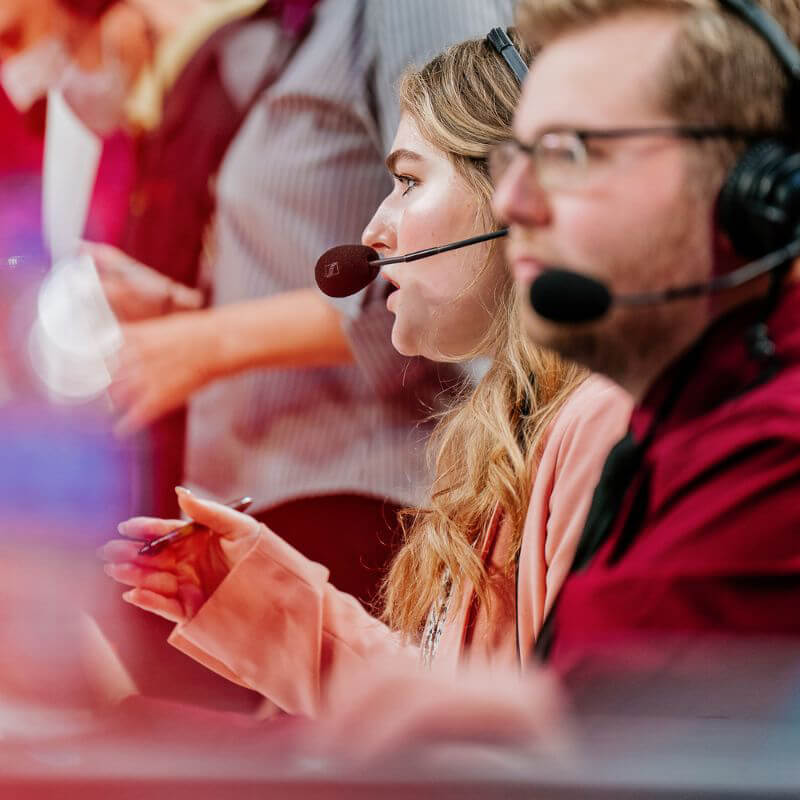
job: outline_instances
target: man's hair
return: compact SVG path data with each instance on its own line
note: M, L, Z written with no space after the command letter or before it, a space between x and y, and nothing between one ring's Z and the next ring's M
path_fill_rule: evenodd
M660 90L663 109L681 123L718 125L757 130L791 130L795 141L800 139L797 122L800 111L794 109L793 120L786 104L788 77L781 64L761 35L714 0L520 0L517 12L519 29L530 47L542 47L562 35L629 12L672 12L682 17L674 46L665 62ZM760 5L776 19L793 42L800 43L800 3L796 0L760 0ZM717 170L728 169L743 146L715 143L707 149L714 153Z

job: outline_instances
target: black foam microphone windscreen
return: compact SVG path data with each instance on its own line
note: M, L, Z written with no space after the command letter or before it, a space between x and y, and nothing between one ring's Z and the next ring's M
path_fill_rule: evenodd
M560 269L548 269L536 278L530 286L530 304L540 316L558 323L578 323L594 321L606 314L612 303L612 297L607 287L600 282L582 274Z

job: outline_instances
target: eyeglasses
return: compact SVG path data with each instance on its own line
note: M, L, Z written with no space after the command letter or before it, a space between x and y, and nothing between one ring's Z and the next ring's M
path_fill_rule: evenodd
M529 159L528 170L534 170L536 180L544 189L566 189L583 184L596 169L604 159L603 155L593 152L590 147L591 140L612 140L641 137L664 137L699 141L714 138L740 139L744 141L754 141L772 136L782 136L774 132L741 130L729 127L676 126L653 126L649 127L590 130L558 130L544 131L532 144L525 144L515 139L508 140L497 145L490 151L488 158L490 176L494 185L498 185L512 163L521 155Z

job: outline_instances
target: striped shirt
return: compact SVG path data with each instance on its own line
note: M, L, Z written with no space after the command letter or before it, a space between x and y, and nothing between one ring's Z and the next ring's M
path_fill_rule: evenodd
M399 116L393 86L408 63L423 64L450 43L485 34L492 26L510 24L513 0L321 0L310 32L288 61L278 80L261 94L225 156L217 184L217 211L211 238L213 303L225 304L312 286L313 266L321 253L335 244L359 241L363 228L392 186L382 160L392 141ZM377 291L367 291L334 303L343 314L343 326L355 358L355 365L307 369L257 369L215 382L191 400L187 452L187 482L223 499L248 493L256 497L261 508L299 497L335 493L360 493L412 504L420 502L429 481L423 453L430 411L446 399L441 387L455 382L455 368L398 355L390 344L392 319ZM226 55L231 82L251 80L267 57L281 58L285 48L276 47L277 26L265 19L248 32L246 46L233 40Z

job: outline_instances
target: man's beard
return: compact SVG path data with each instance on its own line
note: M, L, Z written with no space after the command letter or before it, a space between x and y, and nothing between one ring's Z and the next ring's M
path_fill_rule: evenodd
M595 372L605 375L623 387L630 388L643 382L648 384L698 336L705 324L705 299L680 302L680 312L674 304L621 310L613 317L598 323L581 326L566 326L544 323L540 320L526 319L526 331L534 341L557 352L565 358L583 365Z
M579 325L558 325L537 317L526 303L525 329L533 341L610 378L625 388L648 384L699 336L708 322L708 300L703 297L645 306L612 309L608 316L596 322ZM708 205L696 187L689 187L683 210L661 229L656 240L646 235L631 242L630 257L603 272L612 292L616 281L622 286L635 287L623 291L643 292L690 284L710 277L711 258L708 232L697 221L708 218ZM642 270L646 270L647 280L642 280Z

